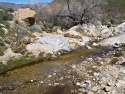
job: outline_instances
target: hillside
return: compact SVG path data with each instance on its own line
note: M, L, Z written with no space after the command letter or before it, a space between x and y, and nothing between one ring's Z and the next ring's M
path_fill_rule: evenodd
M27 4L18 4L12 3L6 2L8 3L2 2L0 2L0 7L7 8L11 8L15 10L21 7L25 7L30 5ZM38 6L43 7L47 5L49 3L37 3ZM34 6L36 5L32 5L32 7Z

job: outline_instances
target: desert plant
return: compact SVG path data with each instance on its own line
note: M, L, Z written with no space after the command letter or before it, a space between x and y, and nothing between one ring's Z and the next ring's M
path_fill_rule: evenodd
M121 52L116 52L114 56L117 57L119 57L123 55L123 53Z
M119 60L117 58L113 58L111 61L111 64L117 64L115 63Z

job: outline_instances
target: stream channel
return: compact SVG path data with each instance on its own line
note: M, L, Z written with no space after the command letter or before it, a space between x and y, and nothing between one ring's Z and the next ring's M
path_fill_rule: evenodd
M79 76L74 72L72 70L71 65L76 64L78 64L85 60L85 58L92 57L92 56L97 57L97 56L101 58L102 54L106 54L109 52L114 50L113 48L107 47L100 48L98 47L99 48L94 48L91 50L80 48L69 53L65 54L61 56L57 59L53 60L47 60L33 64L29 65L29 64L22 67L17 68L10 71L8 71L2 74L0 74L0 94L78 94L74 91L78 88L77 86L73 84L74 80L83 80L77 77Z

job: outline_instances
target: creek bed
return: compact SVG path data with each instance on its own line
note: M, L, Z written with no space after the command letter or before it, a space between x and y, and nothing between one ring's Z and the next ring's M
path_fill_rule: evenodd
M78 88L77 86L73 84L73 80L83 80L81 79L77 79L78 75L70 70L72 64L76 64L81 62L86 58L90 57L91 56L102 56L102 54L106 54L110 51L112 51L115 49L108 47L105 47L101 48L95 48L91 50L80 48L67 54L65 54L61 56L57 59L55 60L45 61L29 65L29 64L25 66L21 67L15 69L2 74L0 74L0 93L3 94L76 94L76 91L74 91ZM71 77L67 77L70 75L69 74L74 76Z

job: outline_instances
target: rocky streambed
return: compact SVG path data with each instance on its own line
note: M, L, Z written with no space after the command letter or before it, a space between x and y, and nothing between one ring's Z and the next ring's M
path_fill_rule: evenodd
M125 57L123 56L118 58L123 64L123 65L117 64L119 65L112 65L111 63L114 57L113 53L117 52L113 50L115 49L105 47L103 48L96 48L92 50L78 49L71 53L62 55L61 57L55 60L40 62L36 64L28 65L27 66L18 68L0 75L0 94L124 94L125 92L125 87L124 89L125 81L125 73L123 60L119 59Z

